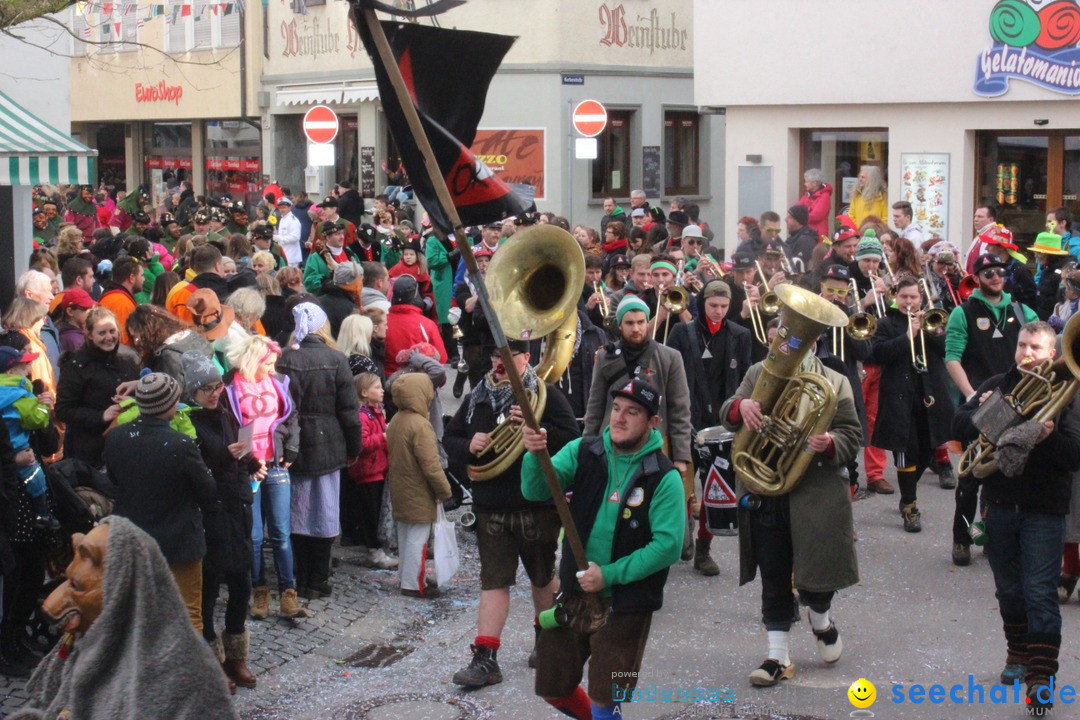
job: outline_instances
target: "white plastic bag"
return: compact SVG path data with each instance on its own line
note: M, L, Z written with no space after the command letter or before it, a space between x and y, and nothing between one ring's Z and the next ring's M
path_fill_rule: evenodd
M433 526L434 546L434 558L436 581L440 587L450 582L459 567L459 555L455 531L455 525L447 519L442 503L438 503L437 519Z

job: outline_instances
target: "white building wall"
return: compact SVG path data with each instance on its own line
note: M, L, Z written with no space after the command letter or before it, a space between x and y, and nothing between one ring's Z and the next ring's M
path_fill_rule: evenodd
M54 16L60 25L41 19L21 24L10 29L10 34L0 35L0 90L44 121L63 132L70 132L71 121L69 68L70 38L64 27L67 22L67 13L62 13Z

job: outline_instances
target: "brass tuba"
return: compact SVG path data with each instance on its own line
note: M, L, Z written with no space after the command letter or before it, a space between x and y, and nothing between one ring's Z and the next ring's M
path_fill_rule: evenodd
M979 437L966 448L960 460L958 471L961 476L973 475L978 478L985 478L998 471L995 455L995 445L1005 431L1025 421L1043 422L1054 421L1080 388L1080 364L1077 359L1080 352L1080 315L1073 315L1066 324L1061 336L1061 358L1056 361L1049 359L1030 369L1018 365L1022 377L1008 393L994 392L976 411L972 418L980 433Z
M764 496L777 496L790 492L801 479L814 453L804 448L808 437L826 431L836 411L836 396L831 384L822 375L798 370L805 356L813 350L816 341L826 327L841 328L848 326L848 317L840 308L809 291L789 284L782 284L773 289L781 303L781 324L750 397L759 403L765 417L761 428L755 431L744 425L735 434L731 452L737 477L749 493Z
M579 244L571 234L554 225L536 225L516 233L503 243L492 259L487 271L486 282L492 306L508 339L529 340L547 336L542 357L535 371L539 380L537 393L530 398L534 414L540 419L546 405L546 381L555 382L563 375L572 357L577 325L577 304L585 282L584 256ZM492 456L485 463L467 466L468 474L473 481L487 481L506 471L524 452L522 425L513 423L508 419L498 425L489 435L491 442L478 457Z

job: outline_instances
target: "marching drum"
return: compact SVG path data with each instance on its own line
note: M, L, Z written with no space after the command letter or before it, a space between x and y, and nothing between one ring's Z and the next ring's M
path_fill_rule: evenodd
M697 478L702 491L702 503L706 512L706 527L715 536L736 535L738 530L737 509L737 497L735 493L735 471L731 461L731 450L735 434L718 427L708 429L697 434L695 441L698 463Z

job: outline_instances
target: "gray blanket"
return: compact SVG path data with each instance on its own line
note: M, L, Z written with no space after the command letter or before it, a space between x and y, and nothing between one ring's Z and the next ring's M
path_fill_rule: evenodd
M54 720L64 711L73 720L192 720L237 718L223 674L210 647L193 629L171 572L154 540L125 518L114 516L103 519L110 525L101 616L75 644L67 659L60 659L55 648L38 666L28 684L30 699L26 706L9 716L8 720Z

